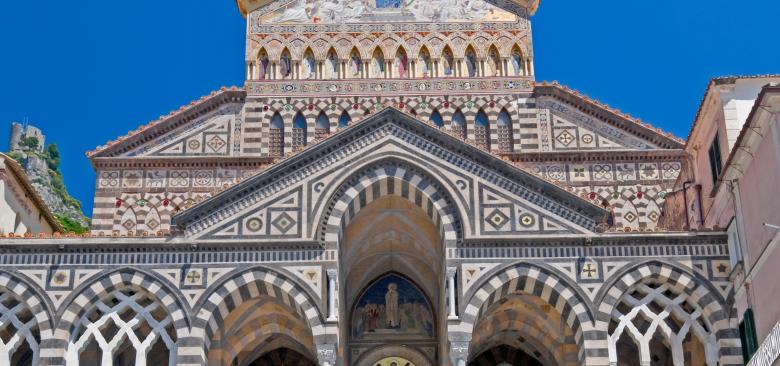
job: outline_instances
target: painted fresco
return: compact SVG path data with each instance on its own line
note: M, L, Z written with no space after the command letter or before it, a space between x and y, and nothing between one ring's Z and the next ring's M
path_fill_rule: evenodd
M479 21L510 22L518 20L514 14L498 8L482 0L293 0L276 10L264 15L260 19L261 24L320 23L326 24L352 22L366 23L395 21L424 22L456 22Z
M407 280L397 275L390 274L375 282L366 290L355 306L352 316L352 340L361 340L389 339L402 338L407 339L411 338L429 339L434 337L434 324L431 308L426 298L418 288Z

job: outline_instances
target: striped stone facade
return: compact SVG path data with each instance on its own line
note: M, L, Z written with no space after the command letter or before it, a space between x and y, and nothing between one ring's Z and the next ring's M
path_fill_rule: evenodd
M62 236L0 240L0 353L0 365L256 365L389 366L392 362L417 366L525 364L602 366L655 364L726 366L741 364L726 234L719 232L670 232L660 225L663 204L688 160L681 141L559 84L535 83L530 19L539 3L531 0L489 0L484 3L514 13L513 21L263 24L266 14L290 11L292 17L298 2L237 0L247 20L247 83L241 88L221 89L88 154L97 173L92 234L84 237ZM356 342L357 304L374 283L389 275L409 280L424 296L430 337L400 332L401 326L379 324L387 339ZM390 57L405 52L412 60L403 74ZM389 57L381 74L368 61L378 53ZM404 313L403 326L422 320L419 310ZM354 75L347 71L353 56L361 58ZM311 75L304 77L303 61L315 63ZM324 72L334 56L337 73ZM284 74L280 64L289 58L291 68ZM430 57L430 68L419 65Z

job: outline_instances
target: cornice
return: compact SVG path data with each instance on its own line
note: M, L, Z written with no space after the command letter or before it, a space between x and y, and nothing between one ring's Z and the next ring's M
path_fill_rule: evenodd
M208 157L187 156L183 157L134 157L130 158L120 157L116 158L110 157L103 157L90 159L95 170L104 169L150 168L198 168L202 167L207 168L219 167L254 168L265 167L273 164L279 159L277 158L262 156L218 156Z
M526 152L508 153L501 154L512 162L525 163L538 163L571 162L601 162L605 161L614 162L627 162L653 160L677 161L687 159L688 153L682 149L670 149L668 150L611 150L560 152L540 152L530 153Z

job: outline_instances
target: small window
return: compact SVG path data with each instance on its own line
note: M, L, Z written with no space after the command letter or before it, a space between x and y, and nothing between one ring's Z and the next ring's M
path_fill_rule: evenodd
M742 353L744 364L747 365L752 357L758 349L759 345L757 340L754 316L752 309L748 308L744 313L742 322L739 325L739 330L742 346Z
M719 134L716 134L714 139L709 149L709 161L711 169L713 184L717 184L719 178L723 168L723 163L722 159L720 146L719 141Z
M737 264L742 260L742 252L739 235L737 229L737 221L735 218L730 224L727 229L728 239L728 243L730 258L731 268L735 268Z

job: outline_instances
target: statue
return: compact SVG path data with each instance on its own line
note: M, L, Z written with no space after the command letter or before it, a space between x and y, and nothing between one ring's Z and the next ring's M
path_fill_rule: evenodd
M398 77L403 78L407 77L408 65L408 58L405 52L401 51L397 57L395 61L396 66L398 71Z
M301 23L310 21L311 19L309 12L311 11L311 6L307 4L306 0L299 0L297 4L287 9L283 13L276 17L270 22L275 23L284 23L288 22L295 23Z
M397 285L394 283L390 283L388 286L388 291L385 296L385 308L387 327L391 329L400 327L400 316L398 303L399 297L397 290Z
M377 78L383 78L384 76L384 59L381 53L375 53L374 56L374 77Z
M315 70L315 63L313 55L309 53L307 53L303 61L303 79L310 79L314 78Z
M337 57L335 53L331 52L328 56L325 64L326 68L326 77L329 79L334 79L338 78L338 61Z
M453 76L454 59L452 54L449 50L445 50L442 60L443 62L444 74L448 76Z
M521 56L519 52L516 51L512 53L511 60L514 72L514 76L521 76L521 64L522 66Z
M476 57L473 52L469 51L470 52L467 52L465 56L465 60L469 77L475 77L477 74L477 72Z
M420 64L420 68L422 77L428 77L430 72L430 56L426 53L422 53L419 59Z
M359 55L354 50L351 56L351 65L352 69L353 77L359 77L360 73L361 65L362 62Z
M291 61L290 56L289 54L285 52L282 56L280 60L280 72L282 77L285 78L290 76L291 72Z
M491 49L489 53L488 61L487 66L488 66L487 75L490 76L497 76L500 72L500 61L495 49Z
M267 54L263 53L262 53L259 60L258 65L258 79L260 80L264 80L266 79L267 69L269 64L269 60Z

